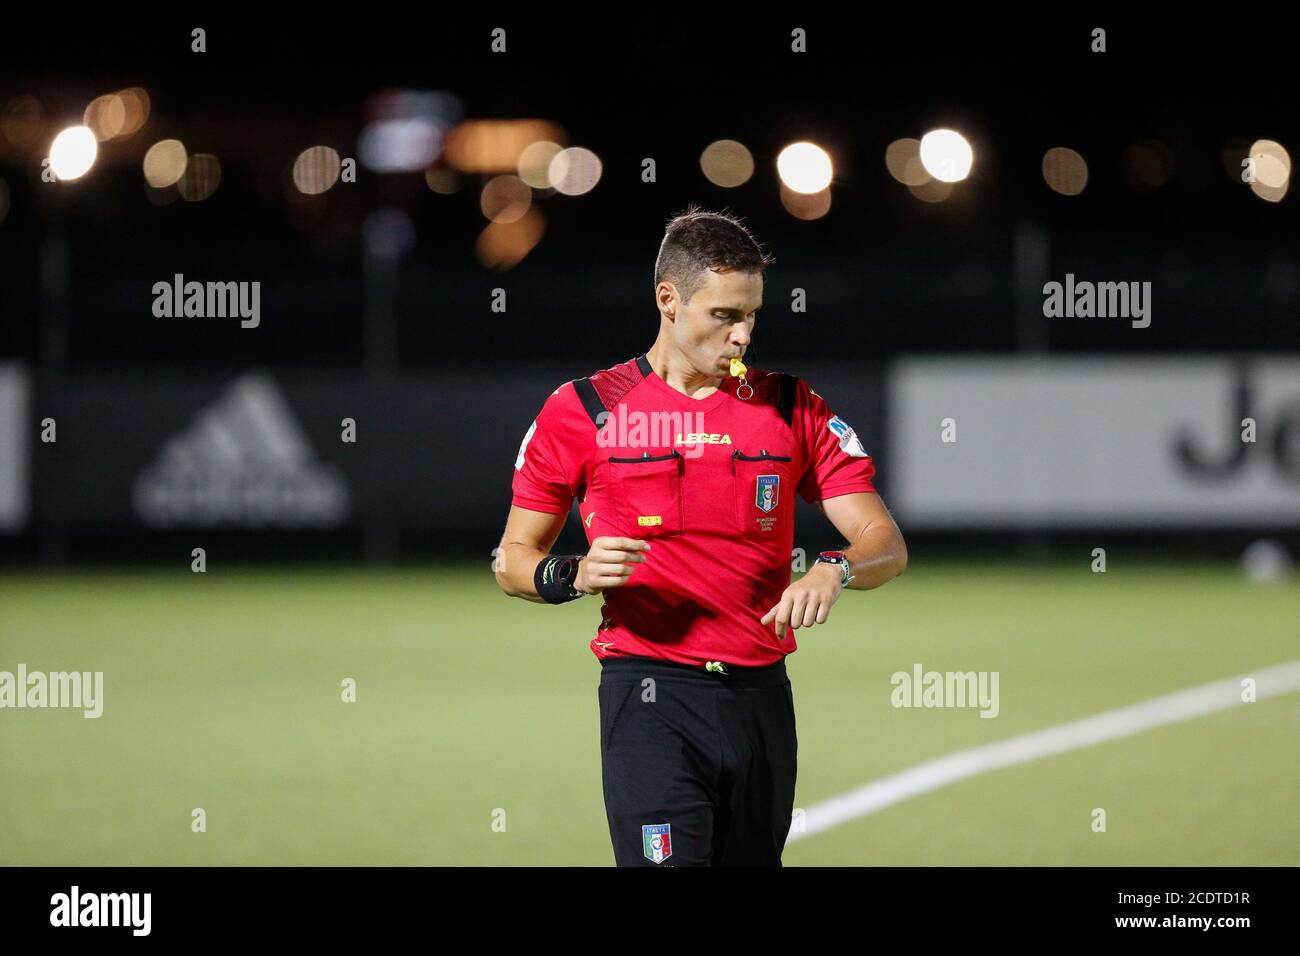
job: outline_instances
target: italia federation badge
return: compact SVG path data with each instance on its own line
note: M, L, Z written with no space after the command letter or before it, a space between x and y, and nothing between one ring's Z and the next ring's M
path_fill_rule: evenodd
M666 824L642 825L643 847L643 855L654 863L658 864L671 856L671 824Z
M758 508L765 513L770 512L777 506L779 489L779 475L758 475L756 482L756 494L755 503Z
M827 421L827 427L838 438L841 450L854 457L867 457L868 454L852 427L838 416L834 416Z

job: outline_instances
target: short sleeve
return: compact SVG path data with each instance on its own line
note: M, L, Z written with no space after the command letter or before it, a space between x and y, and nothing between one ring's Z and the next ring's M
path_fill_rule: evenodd
M811 503L846 494L876 491L873 482L876 467L852 427L832 411L825 400L800 378L798 385L794 414L795 422L806 453L806 469L798 485L798 492L803 499Z
M552 392L522 438L516 458L512 484L514 505L531 510L550 513L567 513L585 481L586 458L584 442L594 436L595 429L582 407L570 382ZM591 434L586 436L581 427L585 421Z

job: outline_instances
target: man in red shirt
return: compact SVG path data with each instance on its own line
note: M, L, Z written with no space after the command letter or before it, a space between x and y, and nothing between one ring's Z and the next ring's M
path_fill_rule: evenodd
M655 297L660 316L658 338L646 354L556 388L523 438L515 464L513 500L501 546L496 580L508 595L555 604L589 594L602 594L602 619L589 646L603 666L599 691L603 784L617 865L779 865L793 810L797 747L793 701L783 659L797 648L794 630L824 622L844 588L871 589L902 573L908 559L902 536L873 486L874 464L853 430L800 378L742 365L762 299L764 269L772 262L739 220L693 209L669 222L655 267ZM790 583L795 493L819 506L848 543L841 551L824 551L804 576ZM575 498L590 547L586 555L550 555Z

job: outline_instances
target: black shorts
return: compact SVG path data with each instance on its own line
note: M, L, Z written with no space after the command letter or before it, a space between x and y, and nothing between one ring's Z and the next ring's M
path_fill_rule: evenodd
M783 661L762 668L725 665L727 674L643 657L603 658L599 690L603 790L616 863L620 866L752 865L779 866L793 812L797 759L797 741L792 692Z

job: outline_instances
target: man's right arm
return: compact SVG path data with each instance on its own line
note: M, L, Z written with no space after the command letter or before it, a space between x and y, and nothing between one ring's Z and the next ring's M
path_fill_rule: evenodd
M537 602L547 601L537 592L536 572L560 534L575 497L586 480L583 457L592 440L591 424L570 382L553 392L522 440L515 463L515 474L512 481L513 501L494 566L497 582L506 594ZM587 554L580 560L573 588L588 595L623 583L648 550L649 544L625 537L595 537Z
M543 604L545 600L535 591L534 576L538 563L548 556L567 519L567 512L553 514L531 510L511 505L504 534L498 549L494 569L497 583L507 595L523 598Z

